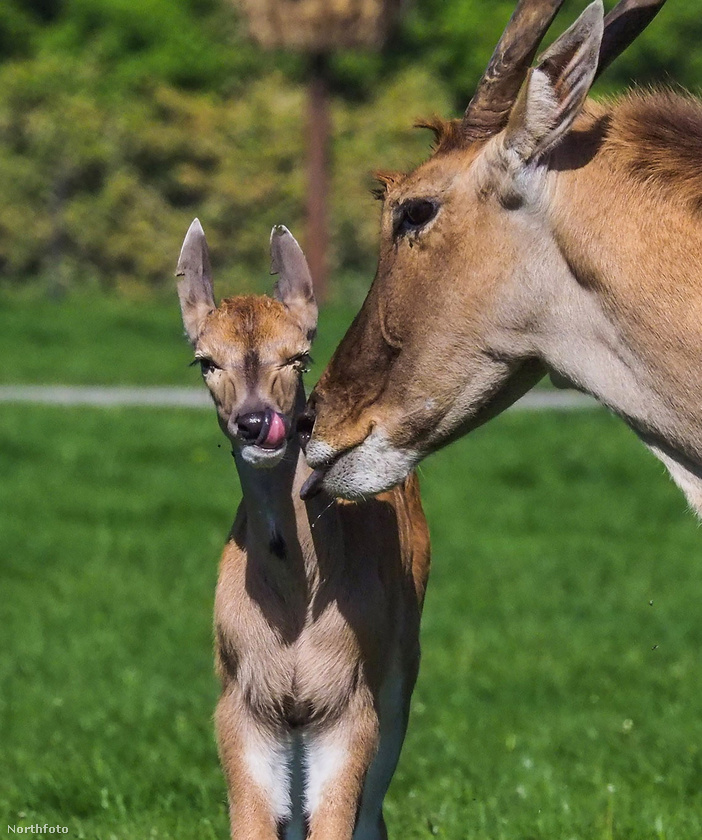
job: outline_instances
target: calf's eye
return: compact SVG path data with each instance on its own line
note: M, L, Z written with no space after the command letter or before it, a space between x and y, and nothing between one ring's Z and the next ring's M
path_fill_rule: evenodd
M308 352L303 352L290 358L286 364L293 366L298 371L302 373L307 373L309 370L312 363L312 358Z
M203 376L210 374L214 371L221 368L212 360L208 358L202 357L196 357L191 364L192 365L199 364L202 372Z

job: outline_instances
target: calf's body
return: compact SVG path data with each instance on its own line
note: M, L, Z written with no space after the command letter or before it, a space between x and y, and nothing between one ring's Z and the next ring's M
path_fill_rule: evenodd
M357 838L383 838L382 805L404 738L410 694L417 674L419 614L427 569L427 545L415 477L400 488L361 505L333 503L323 494L305 504L296 497L309 471L297 453L293 462L284 462L263 476L265 487L250 487L259 476L247 476L249 465L238 464L245 495L222 558L215 608L218 670L224 686L216 715L220 753L229 784L233 838L275 838L279 827L286 826L283 837L305 837L307 823L311 838L351 838L358 811ZM275 508L276 538L270 539L270 509Z
M238 840L294 840L298 838L374 840L386 837L381 806L399 756L419 660L419 621L429 566L429 541L415 476L411 476L400 486L362 504L334 500L323 493L303 503L299 491L310 474L291 429L306 400L300 375L317 321L308 270L296 242L285 229L274 229L272 245L274 267L280 274L276 300L252 296L229 299L214 307L204 234L196 221L187 235L179 265L181 303L187 331L217 407L220 424L231 441L244 496L222 557L215 603L216 658L223 689L215 717L221 760L228 783L232 837Z

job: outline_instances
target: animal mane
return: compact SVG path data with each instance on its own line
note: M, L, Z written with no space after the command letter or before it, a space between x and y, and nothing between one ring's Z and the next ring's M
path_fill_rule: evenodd
M648 91L634 90L610 105L607 116L607 126L601 150L619 169L638 182L654 190L656 194L679 204L684 203L696 211L702 210L702 101L686 92L679 93L669 89L656 89Z
M461 119L452 119L446 120L436 115L426 119L422 119L415 122L414 127L431 130L434 135L434 142L432 152L434 156L466 146L466 135Z

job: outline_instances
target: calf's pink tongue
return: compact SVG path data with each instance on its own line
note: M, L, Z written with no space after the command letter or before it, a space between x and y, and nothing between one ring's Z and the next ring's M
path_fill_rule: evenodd
M284 419L276 412L272 412L272 415L267 435L260 445L265 448L275 449L281 445L286 436L286 427Z

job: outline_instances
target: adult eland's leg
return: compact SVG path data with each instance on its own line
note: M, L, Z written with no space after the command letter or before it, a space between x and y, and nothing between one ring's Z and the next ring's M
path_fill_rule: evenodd
M416 680L417 666L412 674L403 673L399 666L394 666L387 675L381 690L379 699L380 721L379 745L365 780L360 809L353 840L386 840L387 832L383 816L383 803L396 768L400 755L406 732L409 712L409 699L411 692L406 692L406 684L409 679L412 686Z

